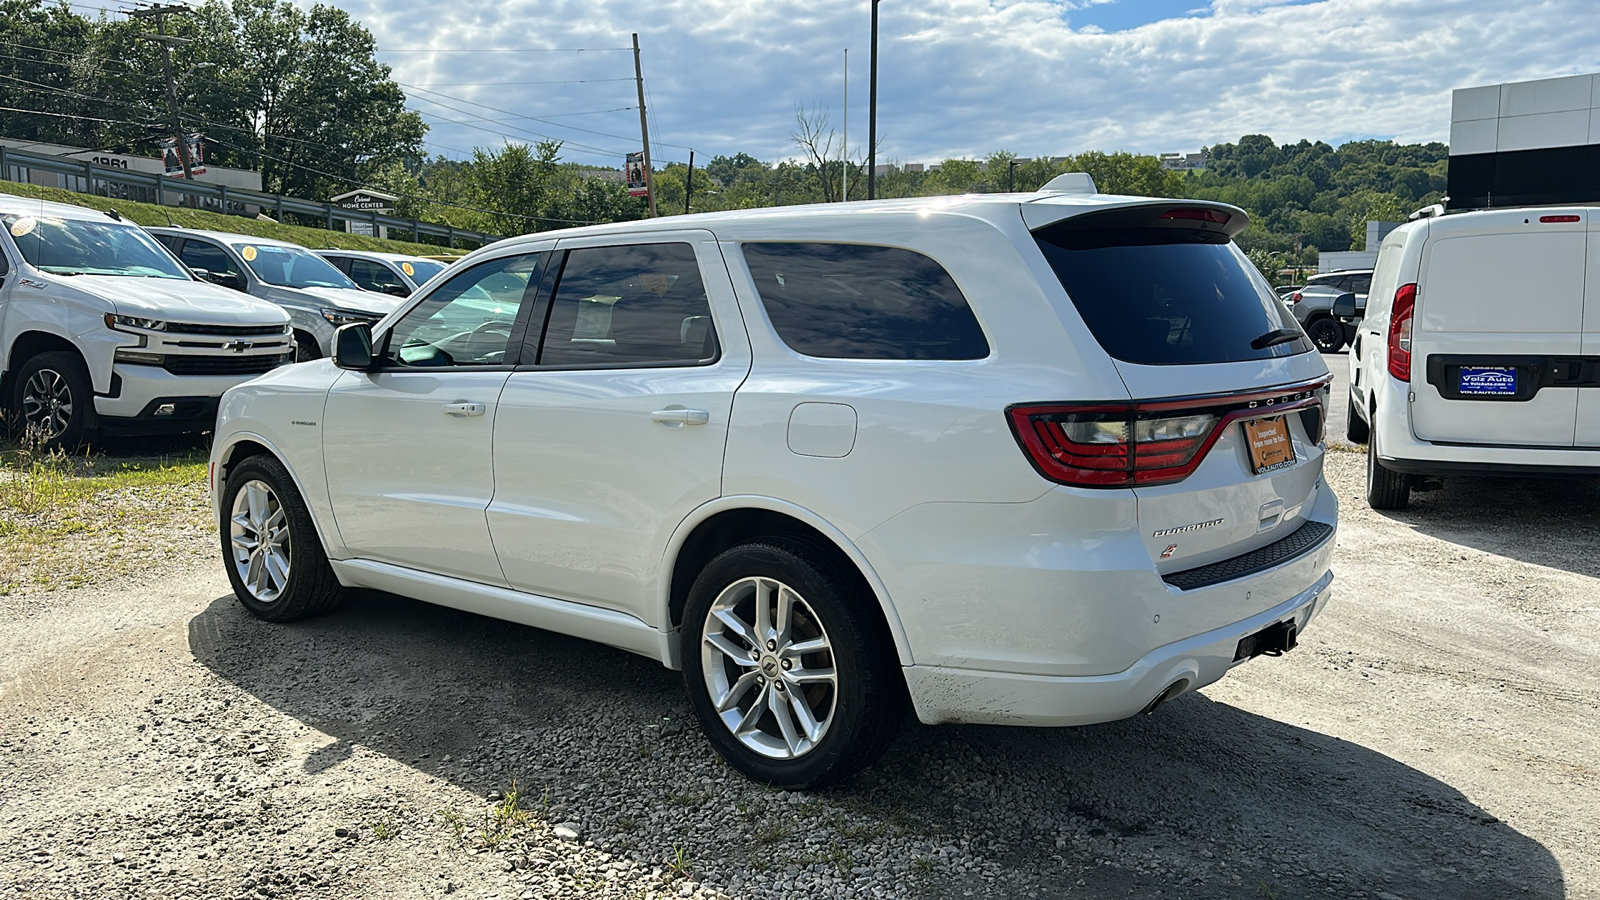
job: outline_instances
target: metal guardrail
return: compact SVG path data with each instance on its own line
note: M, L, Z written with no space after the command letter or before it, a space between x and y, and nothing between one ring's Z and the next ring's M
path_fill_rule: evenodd
M336 222L370 223L377 235L379 225L403 233L409 232L412 241L420 243L423 236L445 239L449 248L454 249L458 240L484 245L499 240L500 236L382 214L375 211L348 210L327 202L317 202L217 184L211 184L102 166L89 161L26 152L0 146L0 180L9 180L10 167L17 166L82 178L85 188L76 192L105 196L96 191L96 183L142 188L153 193L157 204L165 205L166 195L197 197L199 209L209 209L213 200L219 212L230 213L230 206L241 207L252 204L282 222L285 213L312 217L325 222L328 230L336 230Z

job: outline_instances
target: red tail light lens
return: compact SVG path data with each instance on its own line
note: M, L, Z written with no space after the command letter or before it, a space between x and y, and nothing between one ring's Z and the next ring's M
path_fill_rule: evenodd
M1321 441L1321 408L1330 376L1315 381L1266 391L1175 400L1067 405L1026 404L1007 410L1013 431L1036 470L1052 481L1078 487L1135 487L1179 482L1194 472L1229 424L1242 419L1301 411L1306 417L1306 432L1312 441Z
M1229 214L1219 210L1203 208L1179 208L1169 210L1161 214L1160 218L1170 220L1190 220L1210 222L1224 226L1231 218Z
M1411 356L1414 310L1417 287L1415 283L1403 285L1397 290L1391 312L1388 333L1388 368L1391 375L1399 380L1409 382L1411 373Z

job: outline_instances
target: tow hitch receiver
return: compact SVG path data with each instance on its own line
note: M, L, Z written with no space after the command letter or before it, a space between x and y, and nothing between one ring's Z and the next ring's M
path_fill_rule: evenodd
M1297 629L1294 621L1284 621L1272 625L1240 640L1234 658L1235 662L1247 660L1261 655L1278 656L1297 647Z

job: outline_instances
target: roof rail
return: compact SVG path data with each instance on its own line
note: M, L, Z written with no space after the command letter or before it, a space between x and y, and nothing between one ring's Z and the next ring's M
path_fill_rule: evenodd
M1059 193L1093 195L1099 193L1092 176L1087 173L1074 172L1059 175L1049 181L1038 189L1038 193Z
M1412 212L1408 217L1408 221L1415 221L1420 219L1438 217L1444 215L1446 211L1442 204L1433 204Z

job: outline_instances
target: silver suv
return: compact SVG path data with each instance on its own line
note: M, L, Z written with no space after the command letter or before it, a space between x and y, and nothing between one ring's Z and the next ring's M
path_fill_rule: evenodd
M1334 300L1342 294L1350 293L1355 295L1355 308L1359 314L1365 306L1373 269L1361 269L1322 273L1309 278L1306 285L1289 296L1288 301L1296 318L1321 353L1334 353L1353 342L1359 317L1338 317L1333 310Z

